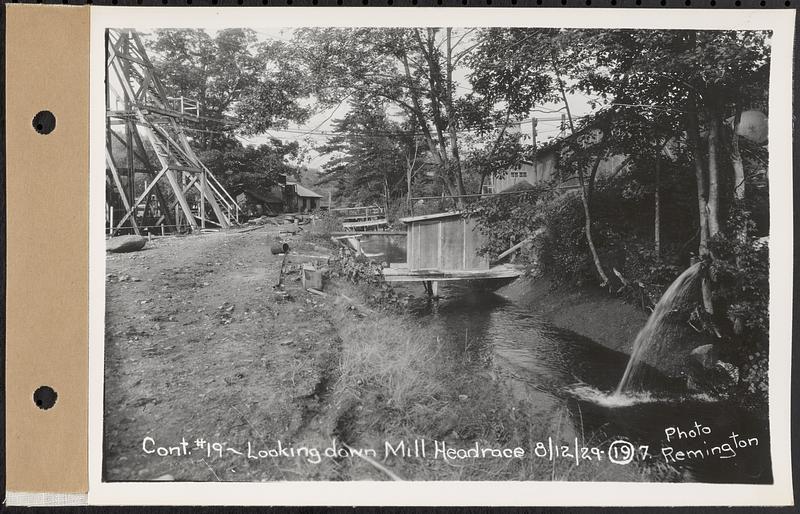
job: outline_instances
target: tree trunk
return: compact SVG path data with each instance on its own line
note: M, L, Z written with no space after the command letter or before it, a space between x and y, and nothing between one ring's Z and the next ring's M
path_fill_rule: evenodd
M706 184L705 171L700 150L699 124L696 104L696 100L692 97L688 106L686 123L687 127L688 140L693 159L697 189L699 218L700 240L698 252L701 259L709 254L707 244L709 236L708 211L706 196ZM710 285L708 279L704 276L701 287L704 309L709 314L713 314Z
M591 228L592 220L589 203L592 191L588 191L584 180L583 171L579 168L577 173L580 185L581 193L581 199L583 206L585 221L584 227L588 245L591 253L596 270L602 281L601 286L605 286L609 280L603 268L593 241ZM557 78L558 87L563 100L568 118L571 131L574 135L575 129L568 102L565 93L565 88L558 69L556 60L555 51L551 51L552 65ZM602 159L602 153L597 157L590 175L590 182L592 186L600 163Z
M390 209L389 208L390 203L388 175L384 174L384 183L385 209L385 216L388 222Z
M424 42L418 28L413 30L422 55L428 65L427 76L429 86L428 91L428 96L430 103L433 124L436 134L442 168L442 175L447 177L447 184L452 184L449 174L455 172L456 180L454 186L449 186L452 196L464 195L463 183L460 173L460 167L458 162L452 162L448 157L446 131L448 130L447 123L442 113L442 106L446 104L447 94L442 95L441 87L442 77L440 64L436 55L435 36L435 29L429 28ZM457 192L453 195L452 190L455 186ZM458 198L458 205L462 199Z
M734 116L733 132L731 142L731 159L734 172L734 196L736 200L742 200L745 198L746 188L743 162L741 156L739 146L739 139L738 130L741 118L741 107L737 105L735 117Z
M721 123L720 116L715 106L709 106L707 110L709 120L708 147L708 182L709 186L707 203L708 209L708 221L709 237L713 237L720 231L719 214L719 183L720 151L720 129Z
M406 178L407 182L407 188L406 211L407 209L406 215L411 216L412 189L411 185L412 181L412 168L413 166L410 160L406 156L407 176Z
M446 57L446 86L447 118L447 122L450 139L451 150L453 165L455 169L457 186L459 195L465 195L466 191L464 185L459 152L453 100L452 94L453 90L452 75L453 71L452 54L452 28L446 28L446 35L447 46ZM462 199L459 199L459 205L463 206Z
M734 173L734 198L739 208L744 209L743 202L745 198L746 190L744 167L739 148L739 139L738 130L741 117L741 106L737 103L732 132L730 157ZM738 230L737 238L741 244L746 244L748 233L746 222ZM736 260L737 265L741 265L741 256L737 255Z
M660 218L661 214L660 203L660 187L661 161L658 155L655 162L655 180L654 203L654 251L657 261L660 261L661 255L661 241Z
M605 286L608 282L608 278L603 268L593 241L591 227L592 221L589 204L589 196L587 193L585 181L583 175L583 171L579 169L577 174L581 188L581 198L583 206L585 218L584 230L587 241L593 260L596 270L602 281L601 286ZM592 173L595 173L602 159L602 154L596 158Z

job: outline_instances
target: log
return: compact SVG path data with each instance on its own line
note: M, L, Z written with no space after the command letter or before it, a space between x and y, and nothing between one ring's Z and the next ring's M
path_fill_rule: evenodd
M530 238L527 238L520 242L516 244L500 254L493 262L492 264L499 262L514 252L520 249L522 246L530 241Z
M144 248L147 242L147 238L135 235L127 235L125 236L114 237L106 240L106 251L114 253L122 253L138 251Z

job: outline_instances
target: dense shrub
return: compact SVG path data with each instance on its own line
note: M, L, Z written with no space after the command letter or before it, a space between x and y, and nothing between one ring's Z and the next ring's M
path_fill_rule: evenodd
M726 358L743 369L744 382L748 393L757 397L766 397L768 389L769 325L769 244L752 234L757 234L749 213L736 206L727 223L728 230L715 236L708 246L713 256L709 269L712 286L716 322L723 334Z
M533 188L514 194L483 197L471 206L471 214L477 218L479 228L487 237L487 243L483 248L479 249L479 253L494 258L511 246L525 239L533 236L537 226L536 220L540 197L544 194L542 189Z

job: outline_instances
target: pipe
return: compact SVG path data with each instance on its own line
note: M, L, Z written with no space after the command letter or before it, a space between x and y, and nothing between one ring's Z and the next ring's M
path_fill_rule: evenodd
M289 247L288 243L284 242L279 242L281 243L276 243L271 246L270 250L273 255L280 254L284 254L289 252Z

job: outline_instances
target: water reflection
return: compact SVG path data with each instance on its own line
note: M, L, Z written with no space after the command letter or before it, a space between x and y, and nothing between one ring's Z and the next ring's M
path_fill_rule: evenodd
M373 234L364 234L359 237L360 245L366 256L379 262L396 263L406 262L406 236L397 234L388 235L376 232Z

